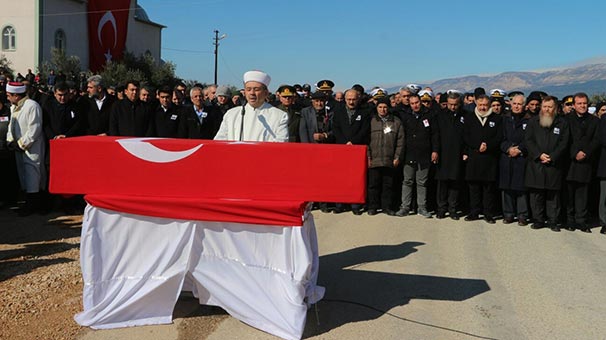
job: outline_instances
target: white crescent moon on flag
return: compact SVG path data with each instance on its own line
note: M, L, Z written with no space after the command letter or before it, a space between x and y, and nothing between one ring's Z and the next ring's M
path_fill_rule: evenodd
M116 141L129 153L138 158L149 162L160 163L167 163L179 161L193 154L203 146L202 144L190 149L182 151L169 151L161 149L145 141L161 139L163 138L130 138L128 139L121 139Z
M100 20L98 26L97 30L99 43L102 45L103 43L101 40L101 33L102 29L105 25L108 22L112 24L114 33L114 46L113 46L115 49L117 42L117 27L116 20L111 11L107 11Z

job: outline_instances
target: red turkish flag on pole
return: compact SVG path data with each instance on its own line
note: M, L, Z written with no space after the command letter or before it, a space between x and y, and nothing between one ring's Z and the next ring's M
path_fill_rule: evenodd
M131 0L88 0L88 7L89 67L94 72L100 70L109 61L117 61L122 59L126 43L129 13Z

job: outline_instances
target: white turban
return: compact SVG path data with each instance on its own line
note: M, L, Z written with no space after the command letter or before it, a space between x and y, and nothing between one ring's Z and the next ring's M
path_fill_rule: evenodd
M244 74L243 79L245 85L248 81L253 81L258 82L264 84L268 88L271 80L271 77L267 74L261 71L257 71L253 70L254 71L249 71Z
M21 94L26 92L26 86L23 84L19 82L9 82L6 86L6 92L16 94Z

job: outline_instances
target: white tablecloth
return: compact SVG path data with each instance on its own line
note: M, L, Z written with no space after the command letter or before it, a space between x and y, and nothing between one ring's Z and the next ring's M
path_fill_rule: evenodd
M173 310L181 290L191 290L202 304L220 306L234 317L254 327L286 339L299 339L303 332L308 307L323 297L324 288L316 286L319 260L315 227L312 214L307 212L302 226L288 226L282 227L233 223L173 220L129 214L97 208L88 204L84 213L81 242L81 265L84 284L83 299L84 311L75 316L75 320L81 325L99 329L144 325L171 323Z

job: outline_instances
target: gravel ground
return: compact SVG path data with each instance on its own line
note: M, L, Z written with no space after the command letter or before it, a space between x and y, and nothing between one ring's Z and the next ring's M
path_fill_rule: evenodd
M18 217L16 213L4 208L0 213L0 339L74 339L82 329L73 321L73 315L81 310L81 296L82 284L79 263L79 237L81 226L81 216L35 215L27 217Z
M107 333L99 332L80 326L74 321L73 316L82 310L82 281L79 260L79 247L82 215L67 216L57 213L45 215L34 215L26 217L18 217L15 211L7 208L0 210L0 339L23 340L38 339L43 340L110 339ZM195 299L184 297L177 304L175 311L175 324L170 326L172 330L180 340L202 339L211 334L220 322L229 316L221 309L199 305ZM118 333L116 339L124 339L122 333Z

